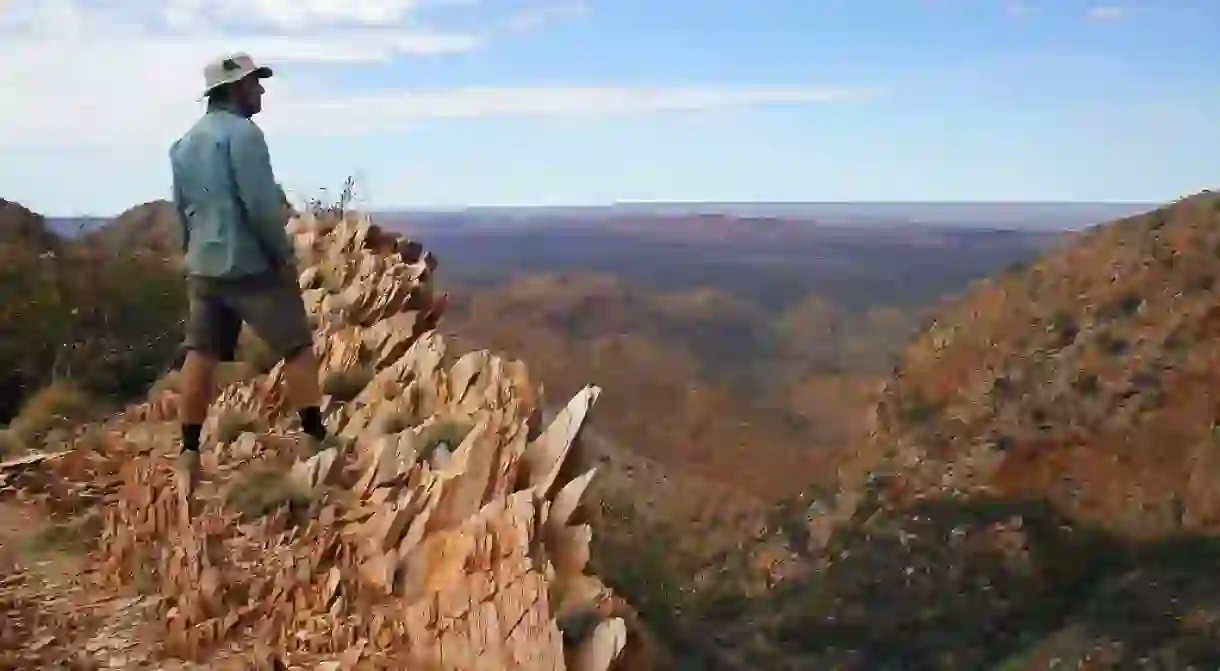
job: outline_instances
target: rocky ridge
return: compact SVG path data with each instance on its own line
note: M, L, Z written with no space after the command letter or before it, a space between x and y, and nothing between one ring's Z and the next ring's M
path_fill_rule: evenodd
M92 521L99 538L90 558L96 582L116 592L138 586L160 595L147 599L146 645L137 660L132 644L90 646L87 665L137 669L153 660L174 658L217 668L581 669L648 668L648 656L633 610L586 570L592 531L580 508L582 495L597 472L581 466L579 431L601 390L591 385L578 393L546 427L541 426L541 401L523 364L476 350L453 362L435 328L446 302L431 291L435 259L417 244L380 230L364 217L349 214L343 220L301 217L289 224L301 263L299 279L317 336L315 344L329 393L324 405L327 424L346 444L311 456L300 453L296 421L280 393L281 367L224 388L205 427L205 483L190 504L181 499L170 473L176 394L167 389L100 426L82 430L70 450L0 465L0 497L37 503L54 515L100 509ZM251 479L268 499L256 515L232 502Z
M1212 568L1220 557L1217 404L1220 310L1215 283L1220 247L1220 196L1204 192L1137 216L1097 226L1027 265L976 283L967 294L944 305L927 329L910 343L895 374L879 391L869 439L843 461L837 491L816 490L786 502L768 522L761 539L794 555L764 593L727 595L704 594L681 613L713 634L706 644L716 662L699 668L808 669L1190 669L1220 669L1220 582Z
M980 283L965 297L946 308L927 331L909 345L898 374L886 387L877 408L871 471L884 477L887 496L898 502L940 496L1022 498L1044 498L1070 517L1135 537L1151 538L1184 531L1214 533L1220 526L1220 491L1213 477L1220 455L1216 448L1218 407L1209 391L1218 381L1216 262L1220 249L1220 196L1207 191L1143 214L1097 227L1024 269Z
M992 669L1095 668L1220 668L1220 586L1210 569L1220 554L1219 409L1212 391L1220 381L1220 311L1215 282L1220 246L1220 195L1206 191L1139 215L1094 227L1029 265L977 283L963 297L946 304L926 330L910 343L893 377L880 389L869 440L844 462L828 520L811 515L809 532L817 539L805 573L790 580L724 629L737 628L730 646L762 660L757 667Z

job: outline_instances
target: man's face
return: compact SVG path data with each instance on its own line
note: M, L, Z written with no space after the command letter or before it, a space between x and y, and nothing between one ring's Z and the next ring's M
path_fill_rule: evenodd
M261 112L262 106L261 100L262 96L265 91L260 78L253 76L249 76L239 82L238 89L238 94L244 107L247 109L252 116Z

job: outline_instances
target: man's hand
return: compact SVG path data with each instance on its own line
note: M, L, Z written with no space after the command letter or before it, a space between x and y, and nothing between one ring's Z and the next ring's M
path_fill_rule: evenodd
M291 203L287 197L282 185L277 184L280 193L282 209L285 222L289 221L300 216L300 214Z

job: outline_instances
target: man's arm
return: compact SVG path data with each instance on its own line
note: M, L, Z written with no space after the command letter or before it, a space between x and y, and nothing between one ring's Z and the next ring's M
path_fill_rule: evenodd
M182 253L185 255L188 251L189 245L189 225L182 196L175 176L173 187L173 200L179 223L180 237Z
M183 255L187 253L189 245L189 226L185 209L185 205L180 186L177 167L174 163L172 151L171 152L172 199L174 207L178 217L181 247Z
M231 135L229 141L230 157L237 197L244 206L252 232L272 258L273 265L286 266L294 263L294 249L285 228L287 222L282 204L281 190L274 177L267 146L262 131L253 122L240 125L239 130Z

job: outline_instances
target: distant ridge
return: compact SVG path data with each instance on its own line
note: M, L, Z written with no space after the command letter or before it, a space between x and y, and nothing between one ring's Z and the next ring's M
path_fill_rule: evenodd
M375 216L418 219L424 222L440 217L458 216L481 219L575 219L592 220L625 216L723 216L743 218L778 218L816 221L820 224L853 226L914 224L926 226L1070 231L1078 230L1107 221L1148 211L1157 206L1151 203L1048 202L804 202L768 203L728 202L626 202L603 205L564 206L491 205L445 208L413 208L380 210Z
M502 223L524 220L593 220L626 216L721 216L741 218L779 218L795 220L816 220L818 224L851 226L918 225L933 227L1074 231L1115 219L1146 212L1155 208L1156 203L1055 202L936 202L732 202L628 202L599 205L476 205L466 206L387 208L371 211L372 217L394 220L412 219L421 224L445 223L459 216L469 223L498 221ZM46 225L58 234L71 237L104 226L114 216L48 216Z

